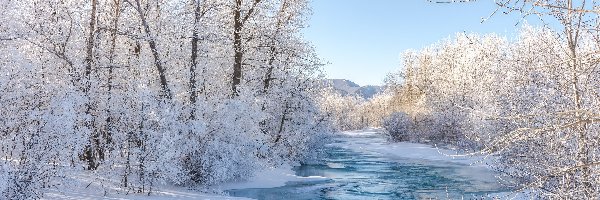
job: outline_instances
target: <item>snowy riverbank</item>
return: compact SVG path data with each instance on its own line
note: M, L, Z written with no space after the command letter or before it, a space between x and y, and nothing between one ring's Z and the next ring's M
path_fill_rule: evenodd
M350 141L337 146L360 152L371 153L395 159L411 159L432 161L449 162L481 167L488 167L487 163L491 162L491 159L482 155L472 156L474 155L465 155L460 151L442 148L437 148L427 144L423 144L404 142L396 142L398 143L389 142L383 138L379 138L375 140ZM341 132L340 135L346 135L356 137L363 137L367 138L380 133L381 130L375 129L365 129L367 130Z
M213 191L217 194L209 194L204 192L208 190L193 190L184 187L160 186L149 195L123 191L117 192L119 189L110 183L114 181L105 181L102 183L91 176L81 175L70 179L68 185L60 186L56 188L50 189L44 194L44 199L69 200L77 200L81 199L94 200L155 200L190 200L195 199L218 200L243 200L248 198L231 197L224 194L219 194L219 191L235 189L258 188L270 188L284 186L286 182L295 181L293 182L308 181L320 181L328 179L320 176L304 177L296 176L291 166L282 166L278 168L270 168L259 172L253 177L246 181L222 184L217 186L210 187L208 191Z
M303 177L295 175L295 173L292 169L292 166L282 166L280 167L267 169L257 173L254 177L250 178L248 181L244 181L235 183L228 183L213 187L215 189L223 191L227 190L236 189L259 188L271 188L283 186L288 182L300 182L321 181L329 179L325 177L317 176Z
M366 140L349 140L343 143L333 144L340 147L351 149L355 151L389 158L393 160L410 160L413 162L419 162L419 161L431 163L431 161L437 162L440 166L449 163L455 163L469 166L457 171L457 175L466 175L474 177L481 180L494 180L498 178L489 172L493 163L492 158L484 155L466 155L461 151L444 148L438 148L432 145L406 142L390 142L382 138L373 140L373 135L381 134L382 130L373 128L363 130L349 131L337 133L344 136L371 138ZM520 193L506 192L496 193L487 195L488 198L495 199L511 199L516 200L525 199L529 199L531 191L528 190Z
M326 182L312 182L296 183L299 181L292 181L284 186L264 189L253 189L229 190L234 195L262 199L284 198L317 199L355 199L362 195L372 194L376 196L361 196L365 198L388 198L380 195L387 195L406 192L395 198L418 198L437 197L438 188L449 183L455 183L459 184L446 189L447 193L449 188L452 198L463 196L463 198L478 197L486 197L496 199L527 199L520 195L516 195L505 191L497 181L495 174L484 162L492 161L484 156L464 156L459 152L449 149L438 148L425 144L405 143L395 143L387 141L379 129L368 129L366 130L342 132L337 135L336 142L329 145L335 153L325 161L326 166L312 165L296 168L296 174L307 175L318 174L331 180ZM408 175L413 170L424 170L422 175ZM422 189L416 185L424 184ZM446 197L442 188L441 195ZM371 180L362 180L367 176ZM244 185L256 185L250 182ZM406 182L401 179L406 178ZM412 184L416 184L413 189Z
M186 200L191 199L204 199L217 200L230 199L234 200L247 198L230 197L225 193L219 191L254 188L274 188L283 186L290 182L297 182L326 181L331 179L323 176L311 176L307 177L297 176L296 172L292 170L292 166L282 166L277 168L270 168L259 172L253 177L246 181L222 184L217 186L210 187L206 190L193 190L183 187L161 186L150 195L127 193L123 191L119 194L107 193L103 191L115 191L116 186L112 188L104 184L100 184L87 176L78 176L69 187L56 188L51 190L45 195L45 199L100 199L121 200L130 199L134 200L141 199L159 200L168 199ZM390 143L383 137L373 137L380 134L377 129L368 129L370 130L342 132L339 138L345 142L329 144L331 145L358 152L401 162L421 162L429 164L434 163L444 166L450 163L464 165L463 169L456 171L456 176L473 177L472 182L483 182L495 179L494 175L489 173L489 169L485 164L487 159L482 156L448 156L460 154L456 151L438 148L423 144L405 143ZM488 196L503 199L509 199L516 196L512 193L499 193ZM207 194L206 191L216 191L216 194Z

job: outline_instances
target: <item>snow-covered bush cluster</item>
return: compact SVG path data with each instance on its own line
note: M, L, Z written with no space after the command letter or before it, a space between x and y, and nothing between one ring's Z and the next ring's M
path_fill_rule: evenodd
M119 186L125 192L149 193L161 184L191 185L209 185L247 178L256 170L271 166L314 161L321 153L331 131L330 117L320 109L321 65L310 45L302 39L301 31L308 9L306 0L242 0L238 1L204 0L187 1L173 0L98 0L86 1L26 0L0 2L0 124L0 199L25 199L42 197L46 188L62 188L73 175L88 172L96 177L95 185L102 181Z
M332 120L335 127L340 130L357 130L365 127L362 116L359 111L362 103L366 101L360 97L354 96L343 96L337 92L330 89L324 89L322 98L320 101L320 103L322 110L329 114L329 115Z
M392 139L396 141L409 141L414 139L413 134L415 133L413 129L413 121L410 116L403 112L395 112L383 120L383 127L387 132Z
M371 127L381 127L385 117L397 110L393 109L394 104L392 96L388 93L380 93L369 99L357 96L343 96L337 92L328 88L323 90L320 102L321 109L329 115L336 128L340 130L356 130Z
M404 56L403 70L390 80L389 88L395 95L395 102L399 102L397 109L405 112L407 116L391 115L386 123L398 123L384 126L390 133L406 131L412 135L417 135L432 142L450 144L472 151L497 156L496 169L511 180L516 188L534 190L542 198L596 199L600 193L600 168L599 164L600 146L600 97L599 44L592 33L580 32L576 44L565 35L547 28L536 28L524 26L516 39L510 40L493 35L459 34L454 37L419 51L407 52ZM406 134L395 134L397 140L406 140ZM403 130L404 127L413 127L409 130ZM407 137L415 142L420 140Z

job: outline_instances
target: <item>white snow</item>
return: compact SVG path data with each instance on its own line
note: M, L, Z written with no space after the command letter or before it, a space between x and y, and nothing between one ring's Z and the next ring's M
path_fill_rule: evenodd
M469 181L476 183L480 183L480 185L489 184L489 180L495 180L498 178L489 171L491 167L487 164L492 161L493 157L487 157L483 155L466 155L460 151L442 148L438 148L430 145L405 142L389 142L377 135L382 133L380 129L373 128L369 129L356 131L348 131L340 133L343 136L365 138L362 140L346 140L345 142L332 144L344 148L348 148L359 152L381 156L394 160L416 162L422 161L428 163L429 165L434 164L444 165L448 163L452 163L464 165L470 165L455 172L454 176L459 177L469 177ZM533 191L525 191L521 192L507 192L495 193L487 195L490 199L509 199L513 200L530 199L532 195Z
M514 193L516 192L508 192L496 193L488 195L489 198L494 199L521 200L533 199L531 198L535 195L533 195L535 192L528 190L521 192Z
M242 200L249 199L216 194L208 194L202 191L195 191L184 187L166 186L159 186L157 190L153 191L151 195L144 194L130 193L123 191L118 192L118 187L111 186L110 181L101 184L89 176L83 175L70 178L69 185L50 189L46 192L43 199L70 200L140 200L144 199L153 200L194 200L198 199L207 200ZM328 178L318 176L304 177L296 176L294 171L292 170L292 166L285 165L277 168L269 168L256 173L255 176L246 181L232 183L228 183L211 187L210 191L223 191L233 189L262 188L270 188L284 186L286 182L291 181L297 182L300 181L318 181L327 180ZM86 186L91 182L90 186Z
M490 159L492 158L481 155L466 155L456 150L437 148L430 145L405 142L391 143L386 140L385 139L374 135L381 134L379 129L373 129L375 128L361 131L349 131L340 133L340 134L353 137L363 137L365 140L350 140L342 144L333 144L341 147L351 149L359 152L375 154L394 159L408 159L415 160L438 161L455 163L483 167L487 167L486 163L492 160Z
M42 199L46 200L168 200L247 200L248 198L229 197L217 190L201 189L194 190L190 188L167 185L158 185L152 189L151 194L145 193L136 193L133 191L126 191L120 188L118 178L99 178L92 173L86 172L81 172L70 177L64 179L61 184L46 190Z
M209 200L245 200L249 198L244 198L232 197L221 195L215 195L207 194L200 192L187 190L184 188L174 188L172 189L162 189L153 193L149 196L144 194L115 194L103 195L101 191L90 190L72 191L63 191L65 192L55 191L46 193L43 199L64 200L147 200L192 200L196 199Z
M456 151L439 148L424 144L419 144L403 142L397 143L391 143L376 134L380 134L378 129L367 129L369 130L343 132L341 139L343 140L348 137L358 138L365 138L360 140L350 139L342 143L338 143L330 144L356 151L384 157L394 160L404 161L409 160L415 162L421 161L429 163L433 161L441 164L450 163L469 165L463 170L456 171L456 176L471 177L475 177L484 181L488 181L494 177L489 174L489 170L484 163L487 159L482 156L448 156L451 155L461 155ZM106 186L101 186L93 183L88 189L84 189L90 180L83 176L78 176L75 182L79 182L77 187L66 187L49 190L50 191L43 196L47 199L62 199L66 200L75 199L98 200L129 200L148 199L153 200L174 199L179 200L198 199L217 200L230 199L235 200L248 198L239 198L216 194L207 194L201 191L196 191L181 187L175 187L161 186L149 196L144 194L126 194L104 194ZM310 181L320 181L327 180L330 178L318 176L306 177L296 176L291 166L286 165L275 168L270 168L257 172L255 176L246 181L228 183L210 187L210 191L222 191L234 189L263 188L270 188L284 186L287 182ZM503 193L490 194L489 197L503 199L526 199L523 194ZM339 164L333 163L327 163L327 165L333 168L340 168Z
M240 182L230 183L224 184L214 187L215 189L222 190L238 189L259 188L271 188L284 186L286 182L313 181L320 181L329 179L329 178L318 176L312 176L306 177L296 176L294 171L292 170L292 166L286 165L276 168L270 168L259 172L255 174L255 176L246 181Z

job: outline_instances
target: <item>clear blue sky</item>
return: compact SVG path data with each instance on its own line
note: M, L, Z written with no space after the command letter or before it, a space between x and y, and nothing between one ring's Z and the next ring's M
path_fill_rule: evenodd
M477 33L493 33L513 37L520 25L515 26L522 19L518 13L507 15L498 13L484 23L480 23L482 18L487 18L496 8L492 0L481 0L467 3L445 4L431 3L425 0L312 0L312 6L313 14L309 21L309 27L304 31L306 39L312 42L321 58L325 61L330 63L325 68L328 78L340 78L352 80L360 85L381 85L385 76L389 72L399 69L400 59L400 53L409 49L419 49L451 36L458 32ZM528 18L530 25L532 20Z

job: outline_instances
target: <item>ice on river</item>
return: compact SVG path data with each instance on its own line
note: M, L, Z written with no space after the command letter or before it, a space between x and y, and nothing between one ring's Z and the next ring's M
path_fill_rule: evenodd
M328 146L328 155L323 165L305 165L294 167L295 175L303 177L324 177L319 181L289 181L284 186L269 188L244 188L227 190L231 195L259 199L430 199L468 199L495 196L499 194L509 194L505 188L498 182L493 172L483 164L485 157L478 156L474 157L460 156L455 151L437 148L428 145L408 143L391 143L375 129L369 130L345 132L339 134L335 142ZM260 182L256 184L249 183L246 185L260 185ZM503 199L509 196L498 196Z
M447 199L483 197L495 196L502 199L515 197L498 183L493 173L484 163L488 161L484 157L450 156L460 154L455 151L433 147L429 145L409 143L390 143L375 129L355 131L339 133L334 143L328 145L328 156L322 165L283 166L264 170L257 173L247 181L218 185L210 189L224 191L235 197L205 194L204 192L175 187L161 187L150 196L135 194L118 194L104 195L102 186L93 186L86 189L76 190L65 188L50 191L44 196L48 199L178 199L211 199L215 200L228 199L345 199L426 199L430 198ZM72 188L82 188L94 180L86 180L84 175L74 179L84 186Z
M433 146L425 144L410 143L406 142L391 143L386 140L377 129L368 129L361 131L351 131L339 133L340 135L349 137L341 137L342 142L331 144L336 146L349 149L363 153L386 157L392 159L403 159L430 161L438 161L456 163L474 166L485 167L489 166L485 164L491 160L482 155L480 156L466 155L461 152L443 148L437 148Z

